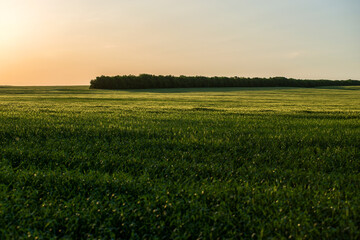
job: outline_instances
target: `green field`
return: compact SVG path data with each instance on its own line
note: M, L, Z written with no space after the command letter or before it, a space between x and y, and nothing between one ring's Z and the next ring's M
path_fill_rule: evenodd
M298 88L239 88L136 90L129 91L89 90L87 86L74 87L0 87L0 239L30 238L35 239L63 238L140 239L252 239L360 239L360 87Z

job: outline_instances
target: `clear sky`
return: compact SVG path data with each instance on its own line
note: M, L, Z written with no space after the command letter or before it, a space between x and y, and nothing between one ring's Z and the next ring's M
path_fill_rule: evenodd
M0 85L68 85L89 84L90 80L100 75L117 75L147 73L152 74L263 77L283 76L287 77L313 79L360 79L360 0L354 0L0 0Z

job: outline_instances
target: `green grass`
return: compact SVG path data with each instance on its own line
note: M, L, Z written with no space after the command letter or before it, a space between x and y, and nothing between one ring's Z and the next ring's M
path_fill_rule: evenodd
M73 87L0 87L0 239L34 238L45 239L62 237L69 238L197 239L235 238L256 239L360 239L360 87L335 87L307 89L299 88L262 88L162 89L123 91L88 90L86 86Z

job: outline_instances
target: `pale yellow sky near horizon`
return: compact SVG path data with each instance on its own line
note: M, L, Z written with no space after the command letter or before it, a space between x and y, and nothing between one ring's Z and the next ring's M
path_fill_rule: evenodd
M152 74L263 77L283 76L287 77L311 79L360 79L360 1L350 0L339 1L331 0L251 0L181 0L71 0L0 0L0 85L78 85L89 84L90 80L100 75L115 75L147 73Z

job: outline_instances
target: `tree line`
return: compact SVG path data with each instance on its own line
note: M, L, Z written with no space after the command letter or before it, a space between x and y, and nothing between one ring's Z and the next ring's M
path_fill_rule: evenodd
M216 87L307 87L330 86L351 86L360 85L360 81L356 80L307 80L279 77L263 78L227 77L220 77L190 76L175 76L169 75L165 76L161 75L141 74L137 76L133 75L111 76L99 76L90 82L90 89L141 89L164 88L193 88Z

